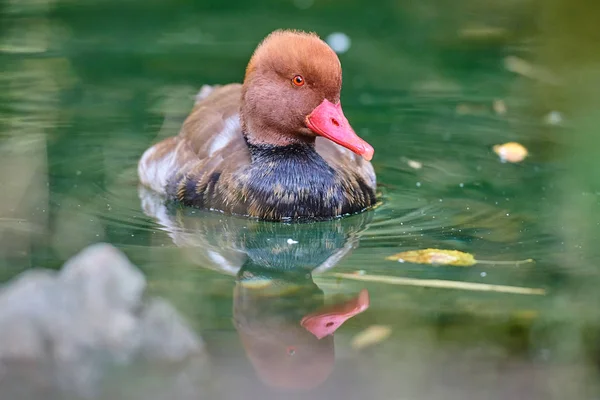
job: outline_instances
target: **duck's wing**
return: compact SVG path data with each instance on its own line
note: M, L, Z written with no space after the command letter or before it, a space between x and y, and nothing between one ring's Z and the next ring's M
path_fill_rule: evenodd
M176 176L184 176L191 171L200 172L209 179L215 172L219 173L225 170L231 170L249 162L250 158L248 150L242 135L239 113L241 97L241 84L230 84L213 88L205 86L198 95L195 106L190 114L186 119L178 135L164 140L152 146L143 154L138 165L138 173L141 183L159 193L166 194L168 186Z

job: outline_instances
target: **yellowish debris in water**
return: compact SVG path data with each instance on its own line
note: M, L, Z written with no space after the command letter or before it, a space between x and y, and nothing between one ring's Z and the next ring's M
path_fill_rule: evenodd
M527 320L527 321L535 319L538 317L538 312L535 310L520 310L514 313L514 317L521 320Z
M264 289L273 285L273 281L271 279L258 278L254 279L244 280L240 282L241 286L242 286L248 289Z
M459 103L456 107L456 113L459 115L481 115L489 113L489 106L485 104L465 103Z
M360 350L380 343L387 339L391 334L392 330L389 326L379 325L372 325L357 334L353 339L351 344L352 348L356 350Z
M462 266L472 266L478 263L483 264L516 265L533 262L535 260L529 259L518 261L494 261L476 260L472 254L455 250L448 250L428 248L428 249L406 251L386 257L386 260L415 263L420 264L441 265Z
M502 115L506 114L507 110L507 107L504 101L500 99L496 99L498 100L494 100L493 104L493 108L494 112L498 115Z
M490 26L482 25L476 25L472 26L468 26L463 28L458 31L459 36L464 39L477 40L495 40L502 39L506 38L507 34L507 30L503 28L499 27Z
M540 81L545 83L557 85L560 84L559 79L553 73L546 69L539 66L534 65L528 61L515 56L507 56L505 59L505 65L506 69L512 72L534 80Z
M502 162L506 162L515 163L523 161L528 155L528 150L522 145L518 143L514 142L504 143L506 144L497 145L493 146L493 150L500 158Z
M414 160L410 160L410 158L407 162L408 166L414 169L420 169L424 166L423 165L421 162Z
M452 289L489 292L494 292L527 295L546 295L546 290L542 288L536 288L520 287L472 282L442 280L436 279L420 279L381 275L370 275L368 274L360 275L344 273L335 273L331 275L338 279L347 279L367 282L371 282L427 288Z
M387 257L386 260L415 263L420 264L444 265L463 266L473 266L476 262L473 255L455 250L423 249L403 252Z

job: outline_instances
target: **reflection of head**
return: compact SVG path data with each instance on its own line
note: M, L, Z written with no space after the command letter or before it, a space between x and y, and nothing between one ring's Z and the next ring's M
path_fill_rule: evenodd
M305 272L296 274L268 271L268 275L262 274L258 276L244 268L234 290L234 304L233 308L234 322L245 351L261 381L274 388L293 390L314 388L324 382L332 372L334 364L334 345L332 336L320 340L301 326L299 322L305 314L312 312L323 304L323 293Z
M261 381L274 388L285 389L311 389L320 385L327 379L333 370L334 364L334 347L333 336L329 336L323 339L319 340L298 325L297 327L281 327L278 331L261 334L257 332L247 332L242 328L238 326L238 332L248 357Z
M252 266L246 265L238 276L238 281L234 290L234 303L233 312L235 325L247 355L260 379L266 384L275 388L292 390L311 389L321 384L329 377L334 367L334 342L332 334L345 320L365 309L365 295L368 307L368 294L362 293L356 298L344 303L332 306L324 307L323 293L314 283L311 276L304 271L289 272L264 271L259 275L251 272ZM329 322L335 320L337 324L329 326ZM362 307L356 307L357 301ZM308 325L302 322L308 319Z

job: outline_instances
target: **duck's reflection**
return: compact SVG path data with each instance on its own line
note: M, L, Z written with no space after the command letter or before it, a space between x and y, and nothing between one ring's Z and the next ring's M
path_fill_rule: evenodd
M318 386L328 378L334 367L334 333L345 321L367 309L369 305L369 295L365 289L343 301L326 305L325 292L314 283L312 276L332 268L356 247L359 234L370 220L369 212L349 218L311 224L294 224L268 223L195 210L165 207L162 199L141 187L140 195L144 212L162 225L176 245L183 248L188 258L198 264L234 276L236 281L233 293L233 314L234 324L247 355L261 381L270 386L282 389L309 389Z
M295 272L288 271L280 272L263 270L244 266L240 272L234 291L234 304L233 309L234 323L247 355L261 380L270 386L289 389L310 389L324 382L334 368L334 347L333 334L346 320L368 308L369 304L368 292L364 290L358 295L344 302L324 307L324 292L312 281L312 276L305 271Z

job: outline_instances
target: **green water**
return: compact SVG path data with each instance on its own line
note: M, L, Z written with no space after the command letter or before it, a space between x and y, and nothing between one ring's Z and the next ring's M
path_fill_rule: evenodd
M582 11L571 11L564 1L446 2L302 0L220 1L9 1L0 4L0 275L4 281L31 267L56 268L88 244L106 240L120 248L147 274L151 291L170 300L205 339L211 359L213 378L209 398L282 398L258 378L233 323L235 271L219 268L206 250L226 256L229 266L251 257L243 268L291 288L279 303L276 296L243 317L263 335L275 332L306 311L317 285L326 303L348 299L366 287L371 295L371 308L347 321L334 335L337 364L323 385L296 398L450 399L459 398L593 399L598 393L598 238L600 182L596 155L600 73L595 22L600 10L594 2L577 1ZM375 211L338 221L302 227L252 222L204 212L167 215L154 203L156 213L145 211L137 185L136 164L144 149L161 138L176 134L201 85L241 81L246 63L256 44L272 30L283 27L314 30L323 37L341 31L352 40L349 51L339 55L345 72L342 99L347 117L359 135L375 147L374 161L383 202ZM332 274L360 272L369 275L456 281L544 289L545 296L433 288L339 279ZM462 250L484 260L536 260L519 266L482 264L467 268L400 263L384 259L397 252L427 248ZM350 346L354 335L372 325L389 325L392 336L375 346L359 351ZM492 146L518 140L531 154L522 164L501 163ZM339 251L353 247L334 267L307 279L292 272L314 268ZM533 64L534 74L510 67L511 56Z

